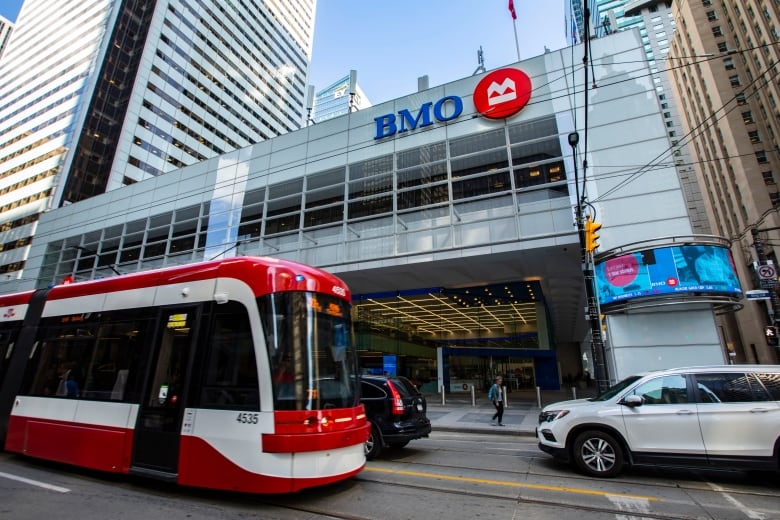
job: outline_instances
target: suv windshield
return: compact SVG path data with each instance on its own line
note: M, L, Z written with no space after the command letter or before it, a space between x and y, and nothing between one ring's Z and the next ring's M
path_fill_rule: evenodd
M592 399L592 401L607 401L613 398L642 377L643 376L635 375L636 376L631 376L619 382L600 395Z
M349 303L325 294L305 292L286 292L270 294L257 299L265 334L274 392L274 406L276 410L309 410L352 407L357 405L356 351L353 347Z

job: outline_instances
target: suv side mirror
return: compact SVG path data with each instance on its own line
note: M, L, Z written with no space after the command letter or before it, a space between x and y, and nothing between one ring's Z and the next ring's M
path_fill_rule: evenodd
M630 395L621 400L621 404L631 407L641 406L644 401L642 397L638 395Z

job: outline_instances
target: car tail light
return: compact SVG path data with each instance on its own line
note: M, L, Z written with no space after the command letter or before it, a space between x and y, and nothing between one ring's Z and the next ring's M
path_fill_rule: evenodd
M387 383L392 395L392 415L403 415L405 409L402 397L401 396L392 382L388 380Z

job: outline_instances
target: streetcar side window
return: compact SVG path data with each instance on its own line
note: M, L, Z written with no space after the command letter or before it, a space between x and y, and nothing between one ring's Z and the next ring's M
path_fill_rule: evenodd
M86 399L137 402L140 397L141 360L145 358L153 321L149 309L142 308L102 313L88 313L48 318L42 320L35 347L27 365L21 389L22 394Z
M34 355L31 365L35 370L32 385L28 392L32 395L66 397L71 398L80 397L85 382L85 370L88 365L88 361L95 342L94 329L83 327L75 327L62 329L48 330L46 336L40 343Z
M221 305L214 304L215 313L211 321L210 331L206 343L206 354L203 372L203 381L200 387L200 406L222 408L259 411L259 388L256 365L256 359L247 310L243 305L237 302L229 302Z
M21 322L10 325L5 324L0 327L0 384L3 380L8 367L18 333L21 326Z
M98 328L98 337L90 358L84 390L82 394L82 398L121 401L125 400L131 368L137 367L141 351L138 324L134 322L107 322Z

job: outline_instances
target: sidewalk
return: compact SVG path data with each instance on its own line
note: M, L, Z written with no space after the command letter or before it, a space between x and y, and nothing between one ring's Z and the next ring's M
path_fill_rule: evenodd
M475 404L472 403L471 395L467 393L446 393L444 405L440 394L426 394L427 408L427 415L431 422L434 431L448 431L472 433L485 433L534 436L540 410L537 397L541 398L542 407L552 403L574 398L574 392L570 389L555 391L543 390L538 397L535 390L516 390L508 393L503 419L504 428L492 424L491 417L496 411L483 391L475 394ZM595 389L576 389L576 398L593 397L596 393Z

